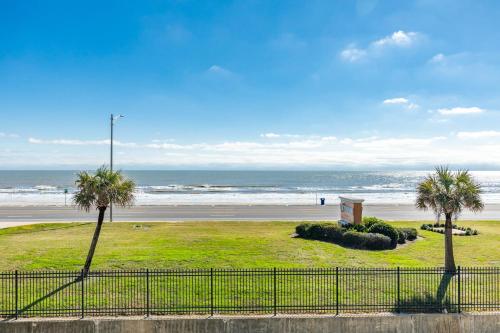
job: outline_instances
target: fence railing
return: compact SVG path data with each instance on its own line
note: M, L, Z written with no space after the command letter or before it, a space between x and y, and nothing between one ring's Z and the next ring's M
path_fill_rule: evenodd
M455 274L447 273L443 268L365 268L277 269L209 269L187 270L93 271L83 278L80 271L16 272L0 272L0 317L73 316L134 315L195 314L213 315L234 313L243 314L321 313L334 314L364 312L434 312L491 311L500 310L500 268L494 267L459 268Z

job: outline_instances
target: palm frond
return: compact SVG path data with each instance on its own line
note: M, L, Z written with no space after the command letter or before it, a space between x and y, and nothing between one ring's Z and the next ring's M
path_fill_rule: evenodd
M464 209L468 209L474 212L481 211L484 207L481 197L481 185L474 180L468 170L461 170L453 172L446 166L439 166L435 168L435 173L427 176L417 187L417 197L415 203L416 207L423 210L432 209L438 219L443 214L450 214L456 218L461 214Z
M133 205L134 199L135 182L124 178L121 171L112 171L104 166L100 166L93 175L85 171L78 173L76 183L77 190L74 195L73 200L78 207L87 211L94 206L97 208L107 207L112 202L123 207Z

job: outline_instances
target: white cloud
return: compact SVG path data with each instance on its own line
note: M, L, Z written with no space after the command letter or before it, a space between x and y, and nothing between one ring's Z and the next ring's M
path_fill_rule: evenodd
M28 140L29 143L34 144L43 144L64 145L95 145L108 144L109 146L110 141L108 140L86 140L88 141L82 140L66 139L44 140L30 137Z
M397 97L395 98L385 99L382 104L389 105L394 105L403 106L405 109L410 110L414 110L420 107L419 106L419 105L410 101L409 99L402 97Z
M466 132L468 131L459 132L455 135L459 138L462 139L475 139L492 138L496 138L500 137L500 131L488 130L484 131L474 131Z
M361 167L372 168L447 164L474 165L484 163L500 165L500 143L496 144L494 140L479 141L485 138L500 138L500 131L480 131L476 132L459 132L448 137L438 136L383 136L345 137L310 135L293 138L281 137L277 140L263 140L181 143L160 142L132 143L118 143L117 164L128 167L137 165L166 166L176 167L189 166L207 166L264 167L345 167L350 168ZM47 140L31 138L32 146L29 153L21 153L0 151L0 163L5 166L17 164L38 166L41 159L47 165L99 165L108 158L108 140L79 140L69 139ZM43 145L59 145L56 150L45 148ZM84 145L89 145L93 149L84 149Z
M430 59L429 62L434 63L440 63L444 61L445 61L445 56L441 53L439 53L437 54Z
M0 138L19 138L19 135L14 133L10 133L0 132Z
M281 136L281 135L274 133L263 133L265 134L261 134L260 137L273 139L274 138L280 138Z
M415 32L407 32L400 30L390 35L375 41L371 44L376 47L382 47L391 46L406 47L410 46L416 42L419 36L419 34Z
M400 30L387 36L369 43L366 48L362 48L356 47L356 45L351 43L344 49L340 53L340 57L344 60L350 62L356 62L371 55L380 55L381 51L389 47L407 48L415 45L422 36L419 32L407 32Z
M266 133L260 134L260 137L263 138L271 139L286 138L290 138L317 137L317 136L292 134L280 134L274 133L270 132L272 133Z
M363 58L367 55L367 51L362 49L357 48L353 45L349 45L346 49L342 50L340 54L341 58L347 61L351 62L355 62Z
M217 143L190 143L186 144L162 143L124 143L118 146L134 150L120 154L118 163L130 165L138 164L157 165L211 165L215 164L251 166L296 166L347 165L351 167L358 165L396 165L421 162L423 160L434 161L434 156L430 157L420 156L434 152L435 145L445 139L440 137L422 138L401 137L395 138L366 137L356 138L338 138L334 136L324 136L312 135L293 138L282 135L279 141L262 142L246 141L228 141ZM94 160L96 165L102 163L102 159L106 157L108 140L79 140L69 139L47 140L30 138L30 142L38 145L47 144L67 146L74 146L69 149L63 149L59 152L50 152L53 156L47 156L58 163L76 164ZM90 145L102 146L91 151L81 150L75 146ZM4 160L0 153L0 161Z
M32 144L55 145L74 145L78 146L99 145L110 145L110 139L98 140L89 140L67 139L63 139L45 140L29 137L28 142ZM131 142L127 143L123 143L117 140L114 140L114 145L124 147L134 147L139 146L135 143Z
M410 101L408 99L400 97L396 98L386 99L383 101L383 104L406 104Z
M230 77L234 76L234 73L231 71L218 65L213 65L206 71L210 74L212 74L225 77Z
M475 114L479 114L485 112L485 110L481 108L477 107L454 107L452 108L442 108L437 110L437 112L441 115L447 116L460 115Z

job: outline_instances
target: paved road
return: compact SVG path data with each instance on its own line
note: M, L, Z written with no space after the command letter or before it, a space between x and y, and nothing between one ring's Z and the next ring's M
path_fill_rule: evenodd
M260 205L251 206L245 205L217 205L213 206L197 205L184 205L180 206L139 206L126 209L114 209L114 221L177 221L200 220L326 220L337 220L339 216L339 206L292 206ZM0 228L23 224L46 222L95 221L97 215L95 211L87 213L71 207L63 207L49 206L41 207L31 206L29 207L0 207ZM429 212L420 212L410 205L364 205L364 215L371 215L390 220L433 220L433 214ZM484 212L478 215L467 213L462 214L462 219L500 219L500 205L487 205Z

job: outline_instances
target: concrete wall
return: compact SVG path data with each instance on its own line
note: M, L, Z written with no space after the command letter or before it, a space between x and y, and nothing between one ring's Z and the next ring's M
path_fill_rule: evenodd
M150 319L116 318L73 320L25 320L0 322L0 333L115 333L121 332L126 333L229 333L289 333L347 333L352 332L361 333L500 333L500 313L496 314L435 314L401 315L337 317L328 316L314 317L301 316L285 317L232 317L198 318L166 317Z

